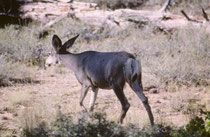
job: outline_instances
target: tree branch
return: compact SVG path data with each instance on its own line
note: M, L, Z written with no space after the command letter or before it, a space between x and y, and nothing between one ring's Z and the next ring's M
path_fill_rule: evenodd
M187 14L186 14L184 10L181 10L181 12L185 17L188 21L192 21L193 20L189 18Z
M0 13L0 16L6 16L14 18L20 18L20 16L12 14L6 13Z
M205 8L202 8L203 16L206 20L207 21L209 21L208 15L207 14L204 9Z
M164 12L162 11L166 12L171 2L171 0L166 0L162 7L159 11L161 11Z
M181 10L181 12L185 17L187 20L192 22L199 23L204 23L201 21L192 19L186 14L184 10Z

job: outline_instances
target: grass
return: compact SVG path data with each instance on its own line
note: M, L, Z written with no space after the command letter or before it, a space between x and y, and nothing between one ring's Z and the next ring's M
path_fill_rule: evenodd
M37 127L31 128L27 123L22 131L22 136L29 137L33 137L37 136L44 137L52 136L57 137L84 137L82 136L91 137L111 137L109 136L116 137L131 137L129 136L136 137L178 137L182 136L191 137L206 137L210 135L209 128L209 123L208 121L210 117L209 112L202 112L205 116L205 120L199 116L192 118L186 126L176 129L172 127L164 125L157 125L152 128L150 127L145 127L140 130L134 125L130 125L123 127L114 123L116 122L106 120L106 116L101 113L96 113L92 114L90 118L84 117L79 118L77 122L73 122L72 117L67 115L65 115L59 112L55 120L48 126L44 123L37 124Z
M132 53L138 57L142 62L144 73L149 73L157 77L162 82L167 83L172 81L179 84L184 85L209 86L209 79L208 66L210 65L208 61L210 57L208 52L210 40L209 37L209 33L206 32L206 28L203 28L198 31L196 28L188 28L180 30L174 30L170 36L157 31L154 26L148 26L144 28L137 28L135 25L120 31L112 30L108 27L92 28L81 22L69 18L65 18L52 27L49 35L43 38L39 39L39 34L41 31L38 24L30 24L26 27L9 26L2 30L0 30L0 54L7 60L14 62L20 62L29 65L36 65L43 66L46 57L51 48L51 41L52 35L56 34L60 36L63 42L76 35L77 34L81 34L75 45L72 47L71 51L76 53L88 50L107 51L126 51Z
M15 93L10 95L8 98L8 100L11 104L15 106L15 105L19 106L17 105L21 105L25 107L26 107L30 104L28 104L30 99L31 99L31 97L29 93L19 92L20 93L16 94Z
M35 83L39 82L37 81L32 77L34 77L34 73L32 69L30 69L23 64L16 62L18 63L13 63L9 61L2 56L0 56L0 63L1 61L0 68L0 87L3 86L10 86L15 84L16 83Z
M42 67L49 51L52 47L51 42L52 37L55 33L60 36L63 42L76 35L80 34L79 38L70 50L73 54L88 50L107 51L126 51L134 54L141 61L143 73L143 83L152 82L158 87L164 85L168 91L176 95L171 101L171 108L175 111L183 111L183 113L194 114L198 115L198 110L203 107L196 105L197 101L190 97L192 91L188 91L188 88L195 87L201 87L205 89L209 89L209 79L210 75L209 71L210 61L209 63L210 56L209 55L210 43L209 34L204 27L199 30L195 28L188 27L181 30L174 30L168 35L158 31L152 26L145 26L143 29L136 26L131 26L123 30L117 31L105 26L95 28L76 20L69 18L65 18L51 27L46 37L40 37L41 27L41 23L32 23L27 26L22 27L14 25L10 25L0 30L0 86L11 86L17 83L31 83L35 82L36 66ZM172 137L185 136L190 136L191 126L187 129L186 127L179 127L168 126L164 122L159 124L153 133L149 127L140 129L134 125L127 125L123 127L118 125L112 121L107 121L105 116L96 114L90 121L83 118L78 118L75 113L74 117L64 114L58 115L54 120L49 113L44 111L47 109L42 103L36 106L43 106L43 111L39 108L35 108L36 112L28 113L32 110L29 109L25 116L24 122L21 128L23 136L61 136L70 135L108 136L111 134L114 136L163 136ZM23 94L18 95L14 94L8 98L9 102L14 105L19 105L27 106L28 96ZM191 125L198 125L203 126L203 120L207 126L209 122L204 119L201 121L200 116L193 121ZM130 116L130 121L136 122L139 118L139 114L134 114ZM67 73L61 69L59 69L54 73L63 75ZM177 92L183 87L187 89L185 93ZM67 100L65 109L72 109ZM114 120L120 115L116 114L110 115ZM201 131L194 133L199 136L206 131ZM58 90L62 92L70 92L63 88ZM55 106L52 105L49 112L53 111ZM67 93L66 98L74 95ZM0 124L0 131L4 127ZM207 105L209 100L203 103ZM107 113L113 114L112 111ZM80 90L76 88L77 92ZM106 107L100 109L102 110L106 108Z
M174 93L173 92L174 96L169 103L170 103L171 109L178 112L183 112L181 113L186 114L190 116L191 117L193 117L199 114L200 113L200 109L204 109L206 110L205 106L207 105L205 104L198 103L201 101L201 100L193 96L191 96L192 91L184 91L180 92L178 91Z
M178 1L173 3L171 9L170 7L170 12L177 14L181 14L180 10L181 11L182 10L186 11L187 14L191 16L198 17L201 19L203 17L202 13L202 9L203 7L206 11L208 10L209 12L209 5L208 7L209 1L210 0L188 0L182 1L176 0Z
M198 32L196 29L190 28L176 31L170 36L161 33L153 34L153 28L138 29L129 28L118 33L116 33L105 39L100 41L100 43L97 41L92 41L89 43L79 43L74 45L71 51L75 52L79 52L87 50L110 51L119 51L123 50L132 53L138 57L142 62L143 69L144 73L148 73L153 74L160 78L162 82L167 82L173 81L179 84L183 85L189 85L191 84L199 86L208 86L209 72L208 74L209 58L208 49L210 48L208 43L210 43L209 38L209 34L205 32L205 28L204 28Z
M0 30L0 54L7 58L11 61L16 62L21 62L35 64L41 63L40 59L41 60L43 60L43 55L47 55L44 52L46 46L41 45L44 44L44 40L41 44L40 42L37 38L38 31L38 27L36 24L32 24L34 25L26 27L14 26L12 25Z

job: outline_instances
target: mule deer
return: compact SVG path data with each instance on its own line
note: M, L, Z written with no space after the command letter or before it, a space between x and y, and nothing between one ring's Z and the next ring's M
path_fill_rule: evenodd
M121 114L118 121L121 124L130 106L127 99L124 94L123 89L126 81L132 89L142 101L147 112L150 120L151 125L154 125L154 121L152 112L147 98L144 94L141 79L142 75L141 74L141 65L139 61L132 54L125 52L104 52L88 51L77 54L74 54L67 51L67 49L71 47L76 39L77 39L79 35L72 38L63 44L58 36L54 35L52 39L52 43L54 51L46 60L46 65L55 64L57 61L74 72L77 79L80 83L82 87L81 91L80 102L80 106L85 110L86 110L83 104L83 101L86 95L89 88L92 88L92 92L90 102L90 111L93 111L96 98L99 89L113 89L122 106Z

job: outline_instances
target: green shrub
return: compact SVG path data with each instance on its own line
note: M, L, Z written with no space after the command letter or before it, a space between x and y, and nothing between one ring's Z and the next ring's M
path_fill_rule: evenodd
M189 123L188 123L186 127L186 131L190 132L188 133L190 134L198 136L203 136L205 132L205 127L204 120L200 117L196 116L195 118L191 119Z
M117 137L119 136L123 137L124 135L124 131L120 129L122 129L122 127L117 125L116 123L107 121L104 116L103 114L95 113L96 114L92 115L91 120L89 121L83 117L79 119L77 123L75 123L73 122L71 117L60 114L57 119L53 124L53 132L57 133L53 136L61 137L59 136L66 137L85 137L83 136L90 137L108 137L113 136Z
M205 126L205 130L208 135L210 135L210 111L206 111L208 112L202 110L202 108L200 112L203 116L204 115Z
M169 126L163 125L157 125L152 128L150 127L146 127L142 129L141 130L134 125L121 126L112 121L107 121L104 114L98 113L96 113L92 115L88 118L83 116L84 117L79 118L77 122L73 121L71 116L69 116L65 115L60 112L57 117L55 121L51 123L52 124L48 127L47 128L45 123L37 124L37 127L32 128L27 128L23 129L22 135L28 137L36 137L34 136L46 137L50 136L57 137L109 137L184 137L182 136L189 137L208 137L210 134L209 132L205 130L205 124L204 120L200 117L196 117L190 120L190 121L186 126L185 128L183 127L176 129Z
M196 116L190 120L188 124L187 124L185 128L183 128L183 127L178 130L178 132L172 132L172 135L175 137L183 136L196 137L208 137L210 136L209 125L210 116L210 112L204 112L202 109L201 111L201 115L204 115L204 119L200 116Z

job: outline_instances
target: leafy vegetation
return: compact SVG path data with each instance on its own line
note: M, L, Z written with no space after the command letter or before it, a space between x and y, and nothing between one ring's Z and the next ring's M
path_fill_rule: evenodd
M27 125L23 130L22 135L26 137L37 137L35 136L44 137L52 136L55 137L85 137L83 136L90 137L131 137L129 136L136 137L183 137L181 136L190 137L208 137L210 134L209 128L210 112L203 112L201 113L205 115L204 119L201 117L196 117L192 118L186 126L187 127L183 127L176 129L169 126L161 125L157 125L153 128L149 127L145 127L145 128L140 130L133 125L126 126L124 127L119 125L112 121L107 121L105 115L100 113L96 113L92 115L89 119L89 120L83 116L82 118L79 118L77 122L73 122L72 118L71 116L67 116L61 113L60 112L58 116L57 114L57 119L53 122L51 123L50 127L45 127L47 126L43 122L36 127L32 128L28 128Z

